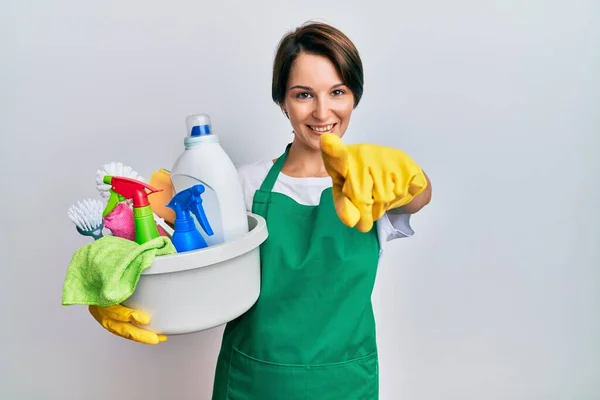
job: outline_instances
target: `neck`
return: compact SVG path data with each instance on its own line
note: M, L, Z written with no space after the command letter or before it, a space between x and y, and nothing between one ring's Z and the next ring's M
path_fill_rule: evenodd
M284 165L281 172L293 177L324 177L328 176L320 151L305 145L298 140L294 140L290 149Z

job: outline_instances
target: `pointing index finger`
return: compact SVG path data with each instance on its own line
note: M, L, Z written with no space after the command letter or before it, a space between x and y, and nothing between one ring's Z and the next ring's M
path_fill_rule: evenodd
M337 136L333 134L322 134L320 140L320 147L326 170L332 177L335 183L341 183L340 181L346 178L348 173L348 155L347 150L341 139Z

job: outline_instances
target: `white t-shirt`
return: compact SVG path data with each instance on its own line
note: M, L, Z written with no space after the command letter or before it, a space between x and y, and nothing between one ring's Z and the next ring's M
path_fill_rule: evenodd
M272 190L285 195L304 205L318 205L322 191L332 186L332 181L330 177L317 177L301 178L293 177L280 173ZM255 191L259 189L273 164L272 160L266 160L242 165L237 168L244 195L247 210L251 212ZM397 214L389 210L383 217L376 222L379 238L380 254L383 250L386 242L394 239L412 236L414 232L410 225L410 214Z

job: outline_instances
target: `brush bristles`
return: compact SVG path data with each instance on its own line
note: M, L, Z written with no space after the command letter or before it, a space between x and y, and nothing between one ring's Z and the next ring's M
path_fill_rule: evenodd
M70 207L68 211L68 215L72 222L81 230L90 231L97 229L103 224L103 216L104 204L99 200L89 198L78 202Z
M120 162L111 162L102 166L102 169L98 170L97 173L96 182L97 188L103 198L108 198L110 195L109 191L111 187L103 182L104 176L108 175L113 176L124 177L138 180L144 182L144 178L137 173L132 167L125 165Z

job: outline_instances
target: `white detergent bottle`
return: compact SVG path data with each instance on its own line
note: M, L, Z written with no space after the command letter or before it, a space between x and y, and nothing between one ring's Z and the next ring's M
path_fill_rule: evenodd
M202 197L202 206L213 234L208 235L196 220L196 227L206 241L208 246L214 245L235 239L248 232L248 224L244 198L236 167L219 143L218 136L212 132L210 117L205 114L197 114L186 117L187 135L184 141L185 150L174 163L171 172L171 179L175 192L178 193L200 183L206 187Z

